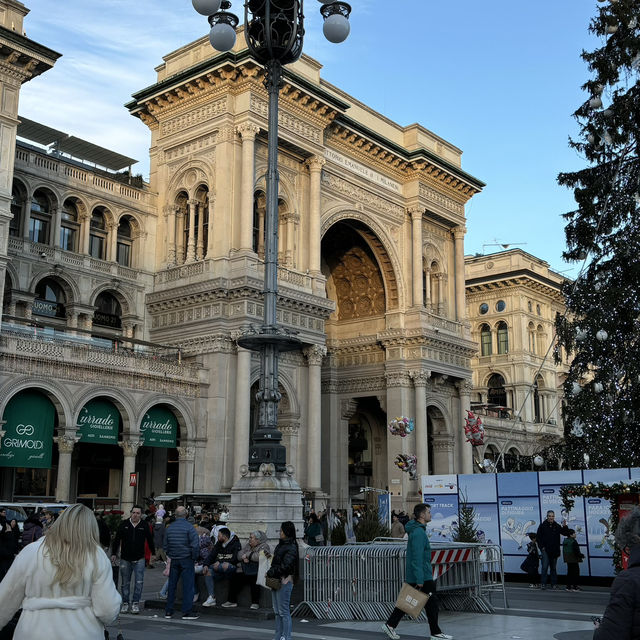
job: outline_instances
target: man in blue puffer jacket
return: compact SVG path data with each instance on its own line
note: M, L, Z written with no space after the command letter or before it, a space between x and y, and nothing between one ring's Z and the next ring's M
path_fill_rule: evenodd
M187 513L185 506L178 506L175 512L176 520L165 530L163 547L167 555L171 560L169 579L168 594L165 611L165 618L171 618L173 614L173 608L178 580L182 576L183 583L182 620L195 620L200 616L193 611L193 602L195 587L195 575L194 564L198 557L200 549L198 536L193 525L186 521Z
M405 526L405 530L408 535L408 541L406 555L406 570L405 581L412 586L430 595L425 608L430 629L430 640L452 640L452 636L443 633L438 624L438 602L435 594L436 587L432 572L431 561L431 549L429 540L426 530L426 525L431 519L431 511L429 506L425 504L419 504L414 507L414 519L409 521ZM395 630L404 615L403 611L395 607L386 623L382 625L382 630L393 640L398 640L400 637Z

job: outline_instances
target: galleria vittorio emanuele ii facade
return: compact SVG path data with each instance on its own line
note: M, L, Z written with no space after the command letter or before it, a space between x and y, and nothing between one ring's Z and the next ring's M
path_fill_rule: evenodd
M4 422L0 454L1 499L93 499L96 504L120 503L126 508L139 495L178 493L228 494L247 459L255 412L259 357L237 346L237 336L262 320L262 306L267 107L262 69L251 59L240 31L233 52L216 55L205 37L167 55L158 69L157 83L134 94L126 108L149 127L151 163L149 182L134 181L125 170L130 159L18 116L19 85L54 65L58 54L22 36L23 5L13 0L0 0L5 21L0 31L1 58L0 274L4 281L0 351L0 413ZM415 501L420 486L393 463L398 453L416 453L419 473L471 473L473 462L461 428L472 394L470 360L478 351L465 318L465 205L484 185L461 168L461 151L420 125L398 126L322 79L320 63L306 56L288 69L280 99L279 322L303 341L304 350L283 355L280 368L279 426L296 479L306 494L341 508L364 486L390 490L395 509ZM386 425L395 416L414 417L416 428L410 438L392 437ZM131 486L130 474L138 472L138 487Z

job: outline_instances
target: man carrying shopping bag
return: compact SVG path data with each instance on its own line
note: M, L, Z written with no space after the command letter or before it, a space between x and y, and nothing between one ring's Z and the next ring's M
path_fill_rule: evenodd
M406 572L405 579L408 584L424 593L429 595L425 608L430 630L430 640L452 640L452 636L443 633L438 624L438 602L435 594L436 587L432 572L431 561L431 549L429 539L426 532L426 525L431 519L430 507L425 504L419 504L414 507L414 519L408 522L405 527L408 538L406 557ZM382 624L382 630L393 640L398 640L400 637L395 630L405 613L396 606L386 623Z

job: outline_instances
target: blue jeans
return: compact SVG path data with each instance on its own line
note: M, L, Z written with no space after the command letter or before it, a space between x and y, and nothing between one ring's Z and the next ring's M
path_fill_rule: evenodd
M213 569L213 565L209 567L209 574L204 577L208 593L211 597L215 597L214 583L223 580L229 580L236 572L236 565L230 565L226 570L222 569L222 562L217 569Z
M558 558L556 557L549 557L548 553L544 550L542 550L542 570L541 583L543 587L547 585L547 573L550 568L550 573L551 585L554 586L557 584L557 577L556 566Z
M171 559L171 563L169 575L168 595L165 612L172 615L177 585L181 575L182 577L182 614L190 613L193 607L193 602L195 587L195 579L194 560L190 558L185 558Z
M132 572L134 575L134 592L132 602L139 603L141 599L143 587L145 566L145 558L143 557L136 561L132 561L120 560L120 567L122 602L127 605L130 601L130 584Z
M274 640L291 640L292 636L292 622L290 608L290 602L293 585L292 581L282 586L279 590L272 591L272 602L275 615L275 629Z

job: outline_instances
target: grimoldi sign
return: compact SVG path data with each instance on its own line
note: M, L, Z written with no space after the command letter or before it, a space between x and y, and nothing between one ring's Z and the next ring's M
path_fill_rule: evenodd
M143 442L145 446L172 448L176 447L177 429L177 420L174 414L168 409L161 406L157 406L150 409L144 416L140 426L140 430Z
M21 392L12 398L7 405L3 417L5 421L3 429L6 433L0 442L0 466L7 467L42 468L51 468L55 410L50 400L40 392L30 390Z
M88 402L81 411L78 420L78 432L80 436L80 442L89 442L103 444L117 444L118 440L118 431L120 416L117 408L110 401L101 399L95 399Z

